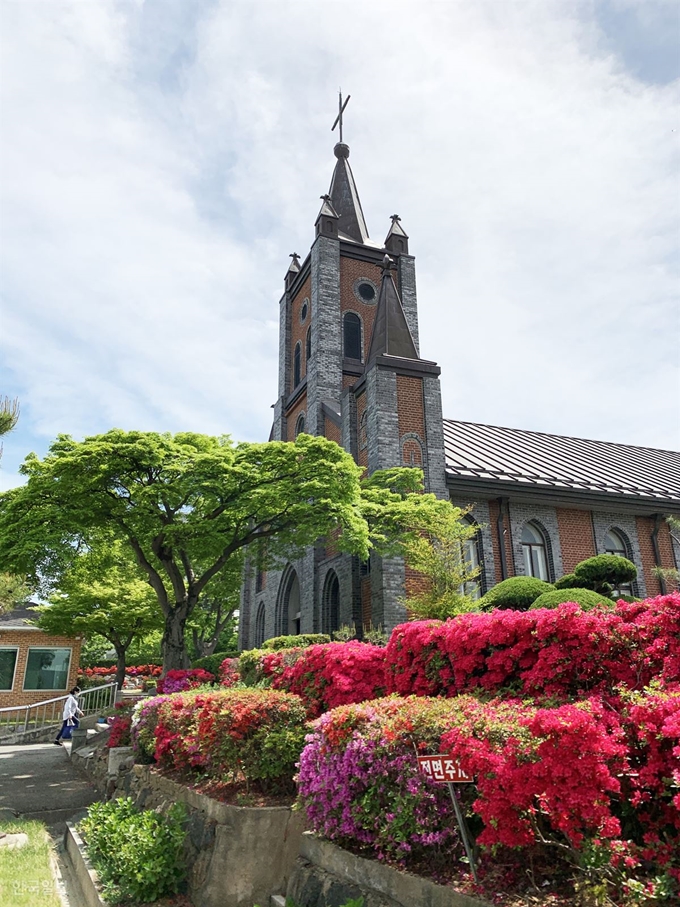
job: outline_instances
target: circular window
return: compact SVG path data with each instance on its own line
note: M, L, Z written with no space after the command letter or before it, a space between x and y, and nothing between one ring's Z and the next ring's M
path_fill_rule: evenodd
M300 318L301 323L305 322L307 318L309 307L309 299L305 298L301 309Z
M371 304L376 302L377 296L377 286L371 281L365 278L361 278L354 283L354 293L358 300L365 304Z

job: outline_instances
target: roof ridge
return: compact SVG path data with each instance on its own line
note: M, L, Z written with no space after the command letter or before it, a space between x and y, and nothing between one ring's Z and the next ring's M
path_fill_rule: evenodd
M567 440L584 441L590 443L599 444L616 447L623 447L641 450L647 450L678 455L680 455L680 451L672 450L672 449L630 444L623 442L616 442L603 440L572 435L566 435L536 430L497 425L489 423L479 423L466 420L460 420L443 418L443 422L447 423L476 426L487 428L492 428L533 435L539 435L552 438L561 438Z

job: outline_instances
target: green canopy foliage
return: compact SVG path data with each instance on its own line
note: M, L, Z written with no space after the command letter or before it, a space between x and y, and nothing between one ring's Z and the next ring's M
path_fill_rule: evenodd
M601 554L585 560L576 565L573 572L581 587L593 590L602 594L608 594L614 589L631 582L637 578L637 568L631 561L618 555L610 554Z
M391 470L360 483L361 470L349 454L331 440L300 434L293 443L235 444L227 437L218 438L192 433L167 434L114 430L77 442L65 434L58 437L43 460L31 453L21 468L27 483L0 496L0 561L17 572L25 573L47 591L55 590L82 548L103 532L110 533L130 548L136 563L154 592L164 620L163 651L165 669L188 666L184 628L213 579L248 546L259 542L269 560L294 558L319 539L333 536L338 549L366 558L372 544L382 551L397 550L399 533L406 539L427 524L428 515L442 504L431 495L415 494L423 485L419 470Z
M32 592L30 585L26 582L24 577L14 575L10 573L0 573L0 614L8 612L28 602Z

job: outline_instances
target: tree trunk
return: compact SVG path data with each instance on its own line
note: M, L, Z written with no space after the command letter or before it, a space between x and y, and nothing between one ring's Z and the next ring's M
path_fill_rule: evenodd
M125 679L126 663L126 647L124 647L114 644L114 649L115 647L117 657L116 672L116 681L118 685L118 691L122 691Z
M166 617L161 649L163 656L163 677L169 670L189 668L190 664L185 641L186 607L173 609Z

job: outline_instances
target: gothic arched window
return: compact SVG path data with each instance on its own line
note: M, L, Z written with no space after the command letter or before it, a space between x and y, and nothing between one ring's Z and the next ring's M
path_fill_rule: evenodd
M323 629L324 633L330 634L339 629L339 583L338 578L334 570L330 570L325 579L323 595L323 611L322 615Z
M345 358L362 361L362 339L361 320L357 314L350 312L344 316L343 323L343 350Z
M255 624L255 635L254 642L255 648L260 648L265 640L265 607L264 602L261 602L258 608Z
M622 531L611 527L606 536L604 545L606 553L632 560L630 550L630 546ZM612 591L618 595L635 595L634 589L632 583L621 584L621 585Z
M305 430L305 418L304 414L300 414L296 420L295 429L295 437L296 437Z
M293 381L294 388L299 385L301 378L301 345L299 341L295 346L294 355L294 383Z
M475 536L467 539L461 544L461 553L463 561L470 571L480 568L476 578L467 581L458 588L461 594L469 595L474 600L479 599L483 593L483 557L479 530L477 527L477 532ZM476 526L475 521L467 516L464 522L472 526Z
M548 582L550 581L547 541L542 531L535 522L527 522L522 531L521 540L524 559L525 575L535 577Z
M306 340L306 363L308 364L311 358L312 354L312 348L311 327L307 329Z

